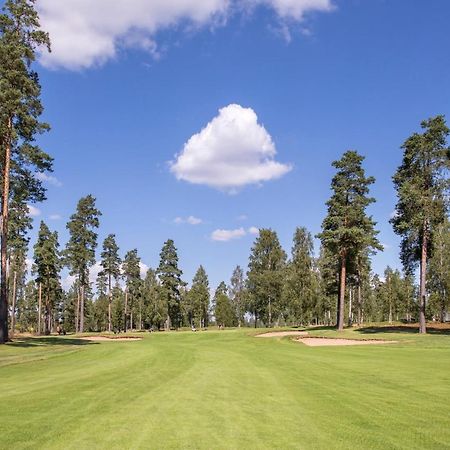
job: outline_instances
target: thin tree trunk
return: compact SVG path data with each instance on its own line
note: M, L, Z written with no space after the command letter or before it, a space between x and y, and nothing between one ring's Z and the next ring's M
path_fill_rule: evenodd
M108 306L108 331L111 332L112 330L112 317L111 313L112 303L112 290L111 286L112 282L111 278L111 274L109 274L108 279L108 295L109 299Z
M125 297L124 314L124 331L126 334L127 330L127 310L128 296L128 292L126 288L125 293Z
M352 286L349 290L349 305L348 322L348 326L351 327L352 325L352 306L353 294L353 290Z
M41 333L41 326L42 308L42 285L43 284L39 283L38 294L38 335L42 334Z
M357 317L359 327L362 323L362 299L361 280L361 273L359 267L357 276L358 280L357 293L358 299L357 297L358 309L358 319Z
M7 342L9 340L8 333L8 297L7 274L7 247L8 229L9 207L10 173L11 151L11 137L12 121L10 116L7 123L7 133L4 141L5 149L4 159L2 162L3 169L2 174L3 183L2 188L2 200L1 223L0 230L1 234L0 253L1 251L0 298L0 344Z
M12 302L11 326L11 335L13 336L14 335L15 323L16 304L17 276L17 271L14 271L13 283Z
M75 333L78 333L79 329L79 320L80 302L80 287L78 287L77 290L77 301L75 313Z
M425 220L423 227L423 236L421 250L420 273L420 294L419 317L419 333L424 334L426 333L426 321L425 317L426 299L426 280L427 258L428 235L427 230L427 223Z
M82 284L80 288L80 333L83 333L84 331L84 300L85 294L84 289L84 285Z
M130 329L132 332L133 328L133 311L134 310L130 309Z
M339 282L338 310L337 311L337 327L338 331L343 331L344 327L344 313L345 299L346 277L346 254L344 251L341 256L341 262Z
M45 327L45 335L49 335L51 332L51 318L50 297L49 291L47 288L46 304L46 308Z
M269 306L268 304L269 308L269 329L271 326L272 319L271 306L271 299L269 295Z

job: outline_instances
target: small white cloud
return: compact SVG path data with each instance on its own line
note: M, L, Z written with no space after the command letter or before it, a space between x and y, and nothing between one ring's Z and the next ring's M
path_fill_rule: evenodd
M50 220L60 220L62 219L61 215L57 214L51 214L49 217Z
M259 229L256 227L253 226L248 229L248 233L255 235L258 235L259 233Z
M191 225L195 225L202 224L203 222L203 220L197 217L191 215L185 218L181 217L176 217L173 222L176 224L181 224L186 223Z
M219 114L198 133L193 135L185 144L182 152L176 156L176 160L171 162L170 169L177 179L187 181L194 184L201 184L231 192L250 184L259 184L265 181L280 178L291 170L291 165L275 162L276 149L271 137L263 125L259 124L256 113L250 108L245 108L236 104L231 104L219 110Z
M244 221L248 219L248 216L244 214L240 215L237 218L238 221Z
M218 229L212 232L211 237L212 240L216 241L220 241L224 242L229 241L234 239L238 239L246 235L246 231L241 226L241 228L230 230L222 229Z
M36 217L40 215L41 215L41 211L37 207L28 204L27 206L28 208L29 213L31 217Z
M61 187L63 185L62 184L56 177L42 173L38 172L36 175L36 178L41 181L46 182L53 185L57 187Z

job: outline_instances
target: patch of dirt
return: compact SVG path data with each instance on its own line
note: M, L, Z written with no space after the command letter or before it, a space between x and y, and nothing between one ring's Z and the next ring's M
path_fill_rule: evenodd
M268 338L275 337L296 336L304 336L308 335L308 332L304 331L275 331L273 332L269 332L256 335L255 337L261 337Z
M97 336L89 336L85 337L80 337L76 339L79 339L91 341L135 341L142 340L142 338L138 337L117 337Z
M346 339L340 338L333 338L311 337L297 339L297 341L302 343L308 346L314 347L319 346L338 346L361 345L370 345L385 344L396 343L399 341L385 340L373 340L375 339L367 340Z

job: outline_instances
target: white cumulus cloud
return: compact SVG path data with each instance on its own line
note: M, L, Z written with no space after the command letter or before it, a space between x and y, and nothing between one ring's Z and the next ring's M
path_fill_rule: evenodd
M27 206L28 208L29 213L31 217L36 217L40 215L41 215L41 211L37 207L28 204Z
M54 176L39 172L39 173L36 174L36 178L40 180L41 181L46 182L53 185L57 187L61 187L62 185L62 183L55 177Z
M253 226L248 229L248 233L255 235L258 235L259 233L259 229L256 227Z
M43 28L49 32L52 44L52 54L42 53L40 62L49 67L62 67L72 70L78 70L102 64L116 57L120 50L126 48L140 48L157 57L159 55L156 35L160 31L187 25L189 29L208 26L212 27L226 23L228 17L234 12L246 12L259 6L264 6L273 10L281 21L302 21L306 13L313 11L329 11L333 9L332 0L112 0L38 0L37 4Z
M224 242L229 241L234 239L238 239L246 235L246 233L245 229L241 227L241 228L231 230L223 229L217 229L213 231L211 235L211 239L215 241L220 241Z
M245 108L236 104L231 104L219 110L219 114L214 118L198 133L193 135L186 143L182 151L171 164L170 169L178 179L197 184L201 184L231 192L249 184L256 184L273 179L279 178L291 170L291 166L275 161L276 149L273 140L263 125L259 124L256 113L250 108Z
M61 215L57 214L51 214L49 217L50 220L60 220L62 219Z

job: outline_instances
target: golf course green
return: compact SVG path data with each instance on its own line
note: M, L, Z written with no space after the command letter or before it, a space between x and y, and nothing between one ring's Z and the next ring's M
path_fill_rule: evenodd
M343 332L338 337L347 337L396 340L394 344L377 345L309 347L288 337L257 339L251 329L196 332L143 333L140 341L87 341L72 336L62 337L20 338L0 349L0 415L1 449L161 449L165 448L194 449L268 448L287 449L442 449L450 447L450 335L438 331L424 336L395 328ZM338 335L331 330L313 330L311 334L333 337Z

